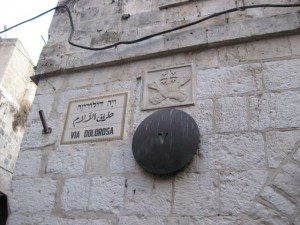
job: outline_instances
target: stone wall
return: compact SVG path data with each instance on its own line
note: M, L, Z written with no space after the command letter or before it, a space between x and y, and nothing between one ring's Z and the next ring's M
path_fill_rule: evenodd
M11 212L8 225L40 224L90 224L133 225L137 224L182 225L224 225L228 224L253 225L269 224L280 225L300 224L300 128L300 42L298 9L259 9L240 12L212 20L207 24L163 36L135 45L97 52L86 51L70 47L66 42L68 22L62 10L55 14L50 31L50 41L44 49L39 62L38 73L43 76L39 84L14 176L9 197ZM191 115L198 124L201 135L199 149L192 162L181 172L168 176L154 176L143 171L134 160L131 148L133 135L138 125L155 110L142 111L143 84L148 70L193 64L196 72L196 100L194 105L177 107ZM203 16L234 5L234 0L221 5L216 1L133 1L106 1L102 3L95 1L74 1L71 8L75 18L75 24L82 23L82 29L95 29L97 16L118 35L125 31L141 29L145 32L148 27L150 33L166 26L175 26L198 15ZM69 102L75 99L88 98L120 92L129 92L123 140L63 145L61 140ZM52 130L52 134L42 134L42 127L37 113L38 109L43 109L48 123ZM89 31L82 31L75 40L90 45L97 36ZM126 28L119 16L126 12L131 14ZM261 3L261 1L244 1L248 4ZM200 11L191 14L196 5ZM114 38L110 37L107 42L114 42ZM112 25L114 20L118 25ZM277 1L283 3L291 1Z
M36 89L36 85L30 82L30 76L33 75L33 67L29 56L19 40L15 39L1 39L0 42L0 116L0 192L7 194L13 174L14 169L20 148L21 141L24 133L24 127Z

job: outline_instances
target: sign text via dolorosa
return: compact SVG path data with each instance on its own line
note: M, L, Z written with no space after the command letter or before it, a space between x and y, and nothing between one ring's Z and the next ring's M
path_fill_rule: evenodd
M69 103L67 117L65 123L61 144L67 144L87 142L103 141L107 140L120 139L123 137L125 118L127 99L128 93L122 93L107 96L103 96L92 98L72 101Z

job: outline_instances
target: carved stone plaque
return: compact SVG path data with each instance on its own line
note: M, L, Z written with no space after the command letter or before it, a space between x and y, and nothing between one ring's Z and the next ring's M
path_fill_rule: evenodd
M155 70L149 71L144 78L143 101L143 110L159 108L176 106L194 104L195 94L194 70L192 65L183 65L174 67Z
M127 93L121 93L112 95L102 96L86 99L76 100L69 102L68 110L61 142L61 144L69 144L86 142L105 141L105 140L122 139L124 130L125 117L127 102Z

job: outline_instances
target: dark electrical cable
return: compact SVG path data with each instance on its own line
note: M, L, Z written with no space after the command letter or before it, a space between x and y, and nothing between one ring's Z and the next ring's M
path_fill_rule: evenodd
M34 17L24 21L13 26L3 30L3 31L0 32L0 34L4 33L21 25L34 20L52 11L56 9L61 8L61 6L56 6L58 7L55 7L44 12Z
M244 6L240 6L235 8L233 8L216 13L190 23L185 24L171 29L169 29L140 38L134 40L128 41L122 41L107 45L100 47L91 47L79 45L72 42L72 38L74 33L75 28L71 12L68 6L63 4L63 5L58 6L47 11L35 17L20 23L1 32L0 33L0 34L21 25L25 23L33 20L45 14L50 12L55 9L64 8L68 14L69 20L70 20L71 30L68 40L68 43L73 46L84 49L96 51L103 50L111 48L115 48L119 45L123 45L121 44L127 45L141 42L148 39L161 35L182 29L188 27L192 26L213 18L216 17L226 14L238 11L242 11L247 9L260 8L283 8L296 7L300 7L300 4L264 4Z

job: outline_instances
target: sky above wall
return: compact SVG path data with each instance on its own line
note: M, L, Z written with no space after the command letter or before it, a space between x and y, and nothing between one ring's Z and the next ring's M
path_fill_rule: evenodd
M18 38L26 49L35 65L36 65L41 51L45 43L41 37L42 35L47 43L48 37L48 30L54 11L53 11L35 20L28 23L22 25L16 28L5 33L1 34L1 38ZM1 5L0 10L0 31L4 30L5 24L8 28L16 24L33 17L56 6L58 1L59 0L0 0Z

